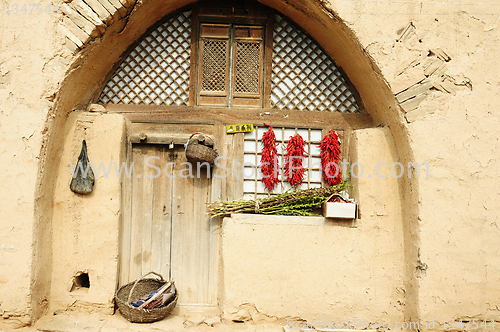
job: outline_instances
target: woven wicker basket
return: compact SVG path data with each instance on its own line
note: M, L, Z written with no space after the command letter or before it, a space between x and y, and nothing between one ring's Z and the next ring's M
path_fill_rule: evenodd
M201 163L206 162L213 166L215 160L217 156L217 152L213 148L200 144L188 144L185 151L186 155L186 159L192 163L200 162Z
M138 300L152 291L158 289L167 283L160 274L154 272L150 272L134 282L128 284L121 287L115 294L115 301L121 314L128 320L131 322L147 323L164 319L172 310L175 306L179 295L176 293L172 301L166 305L158 308L148 309L133 307L129 302ZM160 277L162 279L144 278L150 274L154 274Z

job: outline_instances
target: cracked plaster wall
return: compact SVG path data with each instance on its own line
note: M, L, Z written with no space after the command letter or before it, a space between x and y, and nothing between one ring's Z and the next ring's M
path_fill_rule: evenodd
M120 165L124 159L125 123L123 116L115 114L101 114L92 112L74 112L69 115L65 130L66 138L61 158L62 171L58 175L54 198L53 237L52 236L53 257L50 296L50 312L68 309L86 309L93 308L102 312L113 313L114 305L113 299L117 282L119 235L119 226L121 218L121 179L115 174L103 172L96 172L95 186L92 193L85 195L76 194L69 190L72 175L69 168L70 162L75 166L82 147L82 140L86 139L89 160L96 165L95 171L104 169L114 162ZM81 272L88 274L90 288L75 287L74 278Z
M398 160L392 135L388 128L371 128L356 131L353 136L352 149L352 160L362 164L365 170L364 174L355 180L353 195L360 204L360 218L354 221L327 220L315 217L261 216L233 214L231 218L224 218L222 240L223 292L222 301L223 317L227 320L250 320L255 321L282 320L317 322L321 320L339 322L349 319L363 319L370 322L382 321L389 322L404 321L405 311L404 253L400 187L395 177L380 178L370 173L380 160L388 163L379 168L379 175L390 174L390 165Z
M403 123L384 121L384 113L373 114L378 122L391 125L397 144L406 132L412 152L398 150L402 159L406 154L419 162L429 162L430 179L420 179L405 189L418 188L418 201L409 201L405 209L418 212L418 224L412 238L420 253L419 262L407 260L409 273L418 266L428 266L424 273L415 273L419 288L414 290L416 302L413 316L425 321L437 318L456 319L468 317L500 320L499 297L500 252L498 220L499 210L498 116L500 67L495 65L500 53L498 48L500 7L496 4L456 4L450 1L435 3L364 1L342 0L322 3L344 20L377 66L398 100L408 104L401 111ZM104 76L96 63L116 60L113 53L85 58L86 50L99 42L104 29L110 34L124 30L129 44L141 33L125 29L123 25L153 18L138 10L134 21L125 17L131 5L123 4L127 11L110 1L117 11L112 18L104 18L103 24L112 26L113 33L96 23L97 32L84 20L89 37L79 44L68 31L83 37L68 20L71 15L60 2L60 13L24 14L6 14L5 6L16 1L2 2L0 17L0 154L3 161L0 230L0 313L15 325L29 324L31 315L38 317L46 306L50 279L51 251L46 249L51 244L52 193L58 168L45 168L45 160L61 154L62 132L67 112L87 100ZM56 95L68 74L84 66L97 69L80 80L67 81L75 90L61 97ZM268 4L289 14L303 4L296 2L290 7L284 3L268 1ZM359 63L355 57L352 64L342 60L346 72L354 72ZM177 5L168 2L157 15L173 10ZM46 145L48 132L56 144ZM310 31L320 40L328 40L318 32ZM359 89L365 91L362 80L355 80ZM298 20L307 30L309 22ZM59 111L54 111L56 96L58 101Z
M500 184L498 156L499 141L498 92L500 68L494 64L499 55L499 5L453 5L413 4L401 5L398 10L391 10L381 3L356 2L358 9L341 9L338 13L347 20L378 65L401 104L406 121L415 161L429 163L430 179L419 179L419 259L426 267L425 273L416 275L419 281L418 307L421 321L443 318L456 320L470 318L500 320L499 283L500 250L499 239ZM384 12L390 24L381 25L374 21L376 14ZM400 96L409 91L410 100Z

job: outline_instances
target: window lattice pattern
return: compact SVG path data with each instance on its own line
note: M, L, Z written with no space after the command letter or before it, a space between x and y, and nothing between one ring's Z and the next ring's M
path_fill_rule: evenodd
M274 108L283 109L315 110L324 111L335 111L355 113L359 113L360 109L342 74L331 59L313 40L300 29L279 15L275 15L275 20L273 36L272 87L271 101Z
M226 73L228 44L228 40L212 40L206 39L203 41L202 86L202 90L207 91L211 91L222 92L226 91L226 83L227 77Z
M259 93L259 74L260 68L259 64L261 42L238 42L236 48L236 57L235 80L235 92L248 93Z
M119 66L104 88L99 98L99 103L132 104L183 105L187 105L189 97L190 55L191 33L191 10L181 13L159 26L139 43Z
M322 130L318 129L284 128L275 127L274 130L276 137L278 154L279 156L280 174L283 174L284 158L286 151L286 145L290 137L296 134L300 134L306 143L305 150L308 154L303 164L305 171L305 175L303 184L297 188L301 189L305 189L321 187L322 182L320 150L319 147L322 137ZM263 134L269 128L255 126L255 131L245 133L244 140L244 170L243 174L244 182L244 199L251 199L267 197L268 194L262 181L262 174L259 168L262 150L262 138ZM283 177L271 194L272 195L283 193L292 188Z

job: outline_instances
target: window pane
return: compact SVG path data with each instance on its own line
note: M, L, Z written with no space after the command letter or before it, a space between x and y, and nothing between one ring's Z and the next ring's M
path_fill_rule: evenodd
M261 140L258 141L258 151L256 152L255 143L255 133L246 133L244 137L244 160L246 165L255 165L255 159L257 156L257 168L245 167L244 182L244 195L245 199L255 199L256 197L279 194L283 193L292 188L283 177L283 169L284 155L287 151L284 147L289 138L297 133L300 133L306 144L305 149L308 154L305 159L303 165L305 172L304 183L298 188L303 189L321 187L322 182L321 175L321 164L319 144L322 138L322 129L316 129L292 128L278 127L274 127L274 132L277 137L277 143L279 174L279 183L271 193L266 190L262 181L262 175L260 165L262 147ZM256 126L257 136L261 139L263 133L269 129L266 127L260 127Z
M208 91L225 92L227 84L227 69L228 47L228 40L217 40L203 39L203 53L201 66L202 68L202 91Z
M274 108L283 109L295 109L307 111L334 111L356 113L360 112L357 102L343 75L329 56L320 48L318 44L301 29L283 17L276 14L275 18L273 36L272 81L271 102Z
M256 94L260 93L259 88L260 82L260 75L261 69L260 62L261 42L245 42L239 41L236 45L236 55L234 91L237 93L251 93Z
M98 103L105 103L124 104L122 103L169 105L188 105L189 89L191 38L191 11L186 11L178 14L160 25L141 41L137 45L120 65L105 86L99 98ZM167 84L170 90L167 94L163 92Z

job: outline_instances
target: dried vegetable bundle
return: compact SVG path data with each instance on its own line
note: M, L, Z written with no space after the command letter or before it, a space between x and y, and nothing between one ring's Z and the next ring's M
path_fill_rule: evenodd
M299 190L261 199L253 200L246 200L224 201L214 202L208 206L208 211L213 217L222 216L229 216L233 213L250 213L272 215L285 215L308 216L320 216L312 212L314 209L320 207L322 203L326 201L334 195L346 189L350 186L344 178L338 185L326 188L315 188L304 190Z
M305 173L303 165L306 153L304 148L305 146L305 142L301 135L297 134L293 136L291 136L287 144L286 149L284 169L284 175L286 178L286 180L292 187L297 188L303 181Z
M261 157L261 171L263 175L262 181L266 189L271 192L279 182L278 162L278 158L277 145L275 134L271 125L263 124L269 127L268 131L265 132L262 137L262 145L263 145Z
M321 153L321 160L323 177L330 187L341 183L342 179L342 175L339 164L341 152L339 142L339 138L336 132L332 128L328 133L321 141L320 145Z

